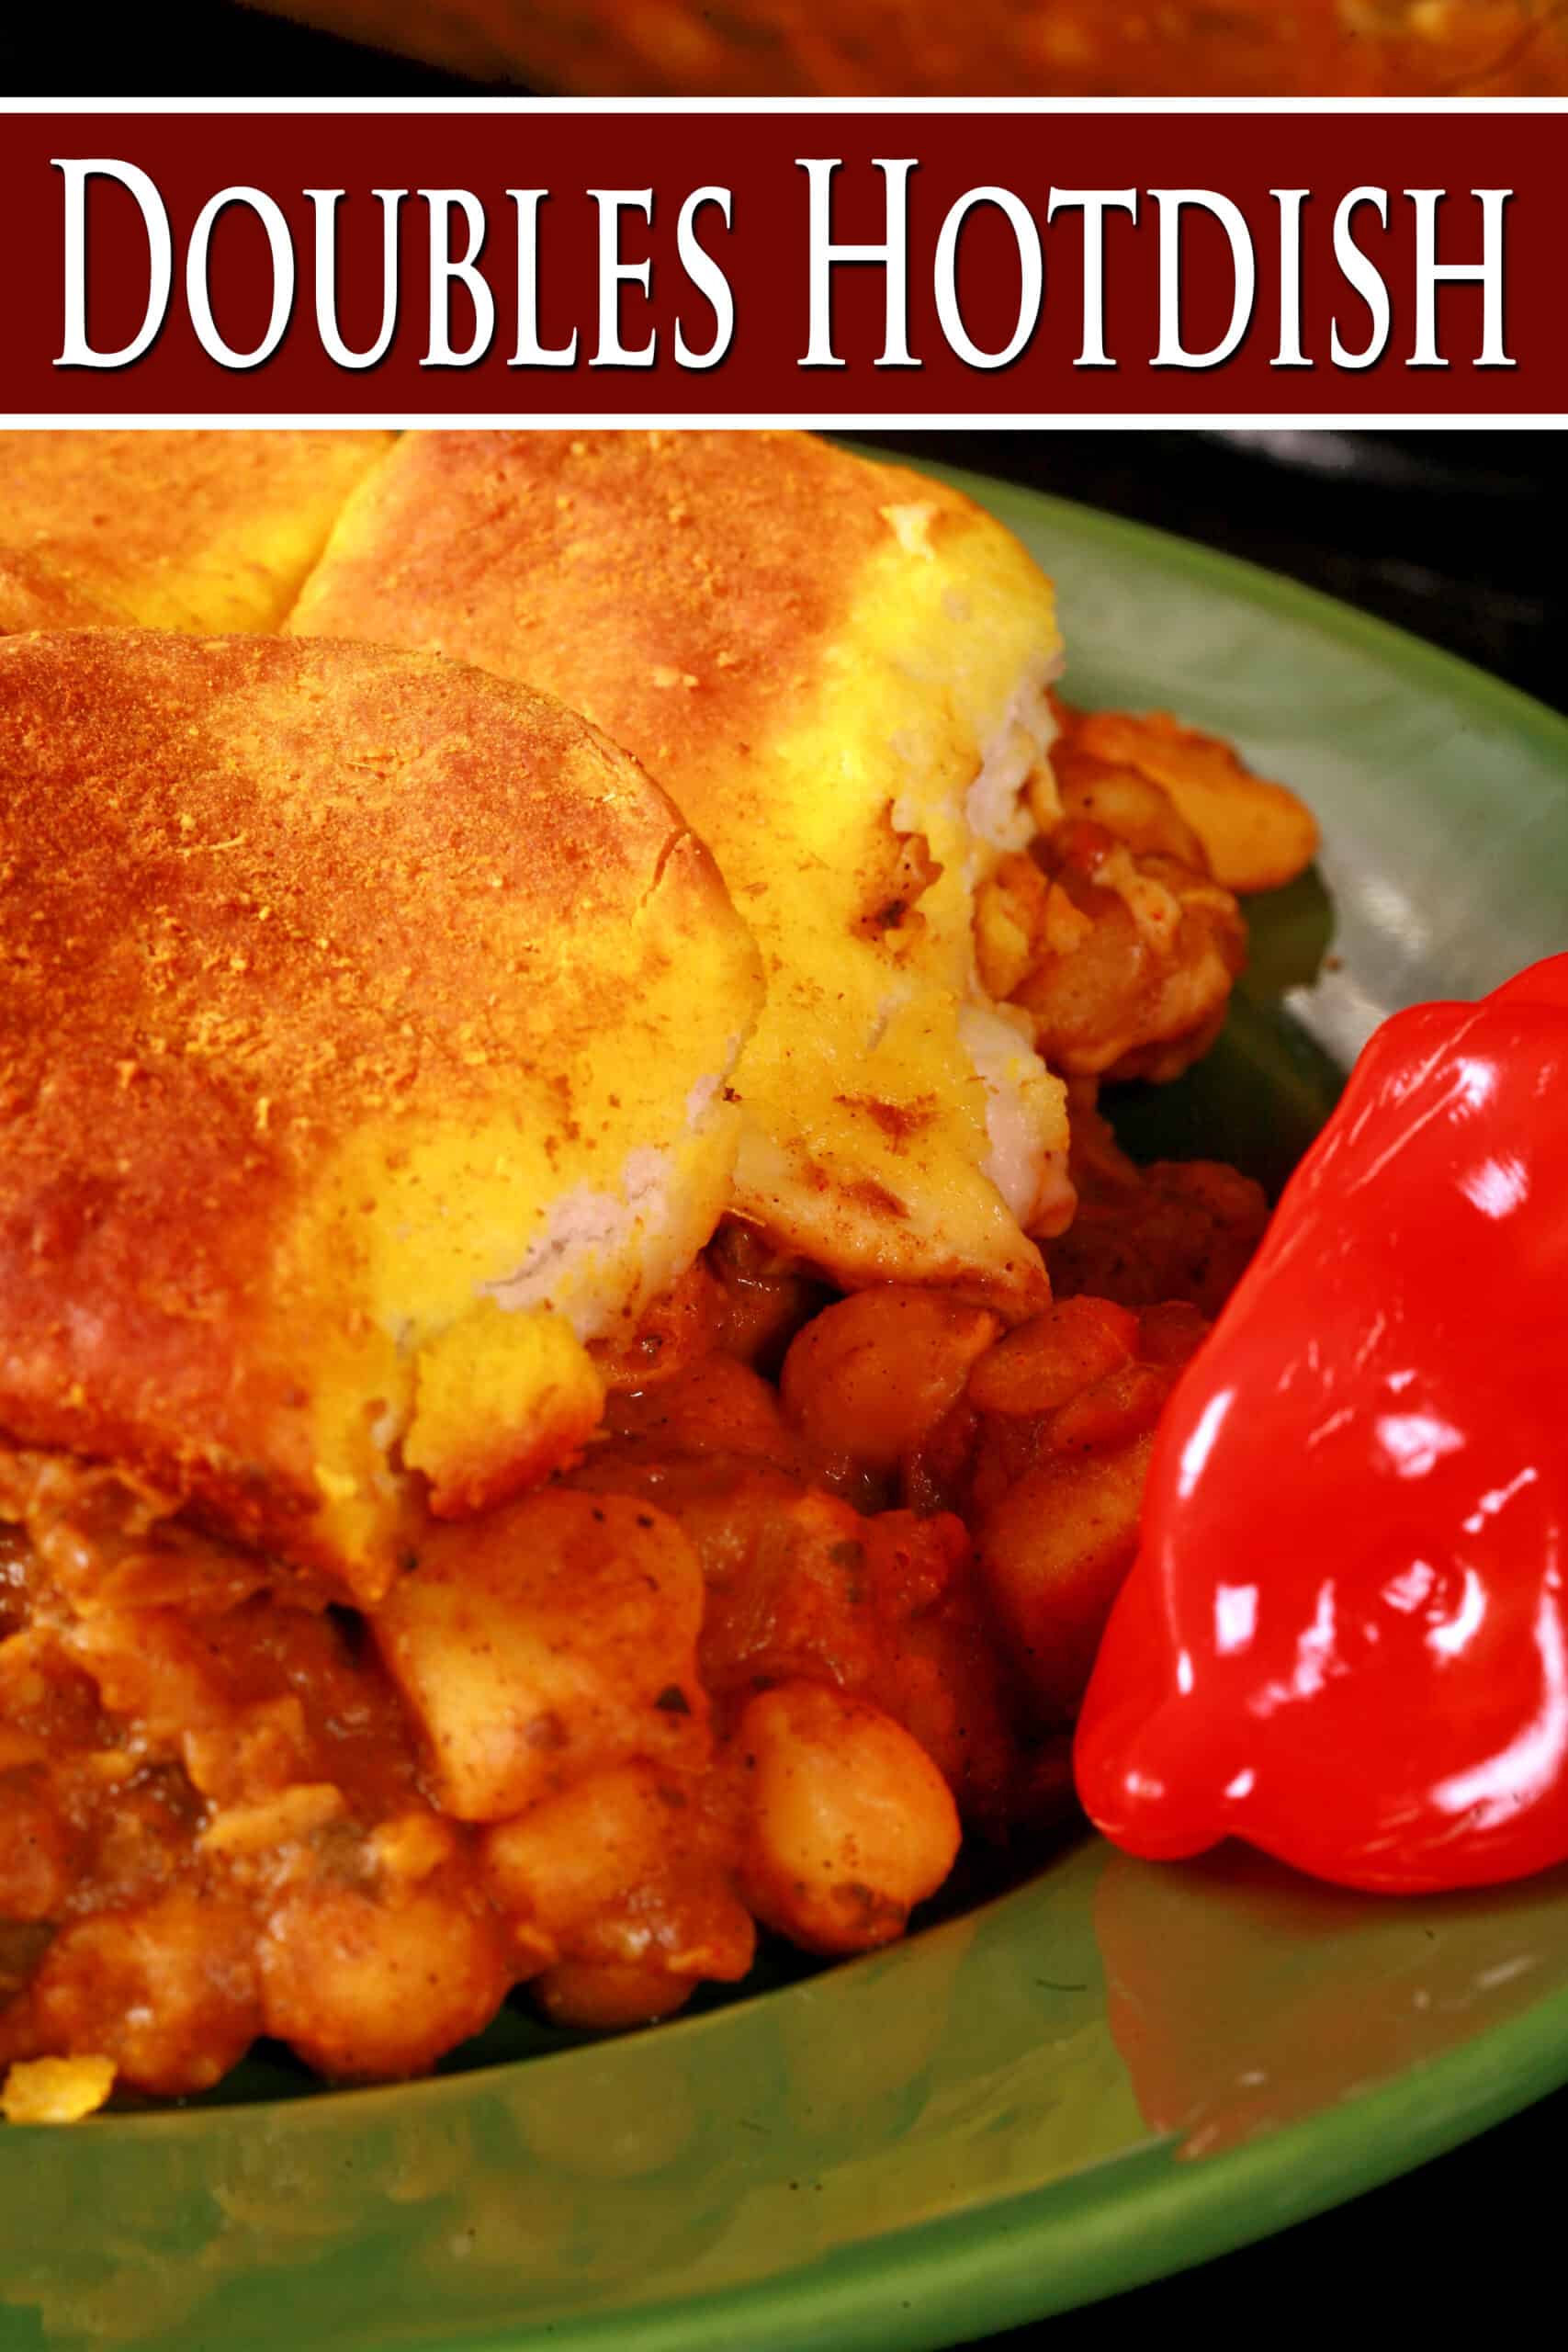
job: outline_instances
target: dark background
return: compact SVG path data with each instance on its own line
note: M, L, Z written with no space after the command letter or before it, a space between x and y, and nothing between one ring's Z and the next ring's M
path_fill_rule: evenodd
M913 458L940 457L1094 503L1273 566L1438 642L1568 709L1563 512L1568 439L1540 433L1230 435L1089 430L1049 435L904 431L870 436ZM1105 2304L994 2340L989 2352L1054 2352L1134 2335L1233 2342L1243 2335L1388 2330L1395 2341L1447 2343L1462 2329L1562 2331L1558 2236L1568 2102L1564 2092L1403 2180L1258 2245ZM0 31L0 76L10 94L82 97L479 94L478 87L214 0L170 0L164 6L95 16L89 39L73 11L52 30L19 10Z

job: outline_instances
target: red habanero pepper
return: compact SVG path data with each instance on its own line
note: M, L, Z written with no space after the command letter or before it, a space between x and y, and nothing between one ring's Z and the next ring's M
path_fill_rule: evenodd
M1288 1185L1258 1254L1172 1396L1155 1442L1138 1559L1111 1614L1077 1730L1075 1770L1086 1811L1115 1843L1152 1860L1189 1857L1232 1835L1322 1878L1361 1888L1408 1893L1510 1880L1568 1859L1568 956L1536 966L1477 1004L1427 1003L1384 1023L1358 1060L1341 1104Z

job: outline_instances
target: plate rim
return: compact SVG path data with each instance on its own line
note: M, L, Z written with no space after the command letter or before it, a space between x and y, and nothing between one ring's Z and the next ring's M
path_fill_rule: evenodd
M1183 2160L1174 2133L1042 2187L874 2238L763 2282L586 2319L563 2318L451 2336L452 2352L517 2352L539 2336L566 2352L801 2352L807 2322L815 2352L936 2352L1107 2300L1266 2239L1410 2173L1568 2083L1568 1986L1516 2018L1480 2031L1438 2058L1418 2062L1386 2084L1212 2155ZM1063 2291L1041 2297L1033 2269L1070 2241L1071 2254L1052 2270ZM1399 2138L1375 2126L1414 2105L1418 2118ZM1133 2258L1122 2239L1130 2209L1139 2216ZM1245 2174L1247 2188L1242 2226L1231 2188ZM1541 2039L1552 2052L1544 2075L1533 2062ZM1313 2162L1297 2163L1298 2143L1310 2147Z

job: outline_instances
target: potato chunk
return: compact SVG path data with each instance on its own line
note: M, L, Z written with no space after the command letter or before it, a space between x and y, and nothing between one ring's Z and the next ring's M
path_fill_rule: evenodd
M1234 895L1213 879L1206 864L1197 868L1163 852L1136 853L1104 822L1068 814L1033 852L1051 882L1027 972L1010 998L1030 1016L1037 1049L1052 1067L1069 1078L1107 1075L1168 1082L1208 1051L1223 1023L1234 980L1246 963L1246 928Z
M1016 1647L1017 1660L1048 1722L1068 1724L1081 1702L1107 1618L1135 1553L1141 1501L1152 1438L1144 1433L1100 1451L1046 1460L1016 1480L981 1518L977 1545L982 1577ZM1151 1419L1158 1404L1147 1395L1138 1399L1147 1409L1132 1417ZM1100 1432L1088 1433L1092 1447Z
M1215 879L1235 892L1248 893L1281 887L1309 864L1318 846L1318 826L1304 804L1287 787L1251 773L1228 743L1187 728L1167 714L1068 713L1066 738L1053 763L1073 781L1081 769L1131 770L1160 786L1201 841Z
M890 1284L869 1289L825 1309L795 1338L784 1362L781 1387L785 1409L811 1441L828 1453L841 1453L872 1470L892 1472L929 1432L962 1391L972 1364L997 1338L1002 1327L998 1317L938 1292Z
M703 1610L703 1579L695 1556L675 1523L647 1503L615 1496L550 1488L476 1521L435 1531L373 1621L381 1652L429 1743L440 1804L459 1820L502 1820L590 1772L637 1757L683 1770L700 1770L707 1756L706 1703L697 1678L696 1645Z

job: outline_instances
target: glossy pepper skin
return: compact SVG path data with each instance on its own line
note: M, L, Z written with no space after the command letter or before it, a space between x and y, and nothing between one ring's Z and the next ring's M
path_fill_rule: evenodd
M1430 1003L1391 1018L1362 1052L1339 1108L1292 1178L1257 1257L1172 1396L1155 1442L1138 1559L1112 1613L1078 1725L1075 1770L1086 1811L1116 1844L1153 1860L1190 1856L1233 1835L1326 1881L1407 1893L1511 1880L1568 1858L1568 955L1535 967L1477 1004Z

